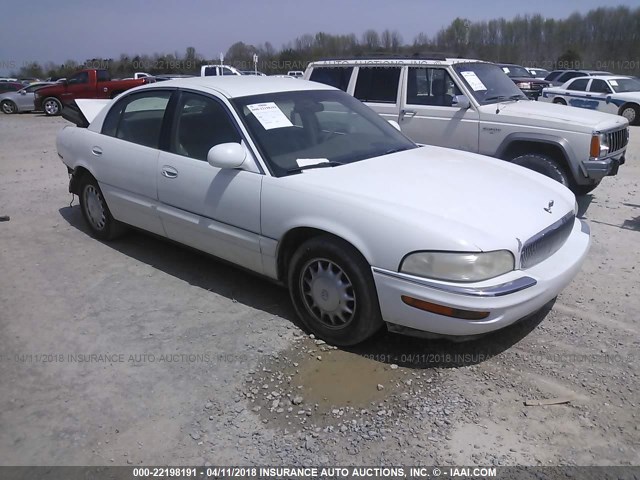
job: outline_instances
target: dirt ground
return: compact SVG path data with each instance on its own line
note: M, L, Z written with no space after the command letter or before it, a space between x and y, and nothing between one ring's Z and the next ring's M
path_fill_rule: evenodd
M78 205L67 191L68 176L55 151L55 136L66 120L34 114L0 115L0 214L11 218L0 224L0 465L137 465L141 464L286 465L640 465L640 294L640 127L633 128L626 166L580 202L580 212L592 229L593 246L581 272L548 312L476 342L462 344L406 338L384 332L353 350L335 349L304 334L298 325L286 290L208 257L135 231L112 244L94 240L87 234ZM553 405L524 405L542 399L566 402Z

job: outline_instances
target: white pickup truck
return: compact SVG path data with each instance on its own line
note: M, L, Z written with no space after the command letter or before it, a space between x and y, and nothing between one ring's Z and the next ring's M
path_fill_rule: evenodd
M496 64L474 60L437 57L404 59L386 58L321 61L310 63L303 78L337 87L356 97L384 117L398 122L403 132L416 142L463 150L500 158L531 169L559 181L579 195L592 191L605 176L616 175L624 161L628 137L628 121L623 117L529 100Z

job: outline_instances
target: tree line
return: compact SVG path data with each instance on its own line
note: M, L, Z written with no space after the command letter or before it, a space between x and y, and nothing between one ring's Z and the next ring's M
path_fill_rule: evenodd
M620 7L599 7L585 14L575 13L564 19L546 18L539 14L474 22L465 18L457 18L433 36L421 33L407 43L398 30L377 31L370 28L359 36L352 33L335 35L322 32L300 36L277 49L269 42L253 46L239 41L230 46L224 56L224 63L235 66L242 70L253 70L255 66L253 62L254 55L258 55L257 69L268 74L285 73L290 70L303 70L310 61L334 57L341 58L388 54L408 56L438 53L456 57L463 57L546 68L577 68L605 70L621 74L640 75L640 8ZM165 73L192 74L198 72L202 65L221 62L218 57L208 58L189 46L184 53L123 55L116 59L89 58L84 64L70 59L61 65L50 62L43 65L36 63L25 65L12 76L41 78L52 77L65 77L82 68L107 68L114 78L124 78L139 70L156 75Z

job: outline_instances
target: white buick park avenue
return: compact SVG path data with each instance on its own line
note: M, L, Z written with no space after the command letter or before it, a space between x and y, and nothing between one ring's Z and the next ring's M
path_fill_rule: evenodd
M194 248L286 285L299 318L310 331L334 345L349 345L363 341L386 324L390 330L402 333L466 337L501 329L540 310L560 293L579 271L590 244L589 228L578 219L574 193L559 183L531 170L496 159L439 147L419 146L357 99L330 86L299 80L247 76L180 79L133 88L111 101L79 100L63 114L78 126L66 126L58 135L57 150L70 174L70 191L79 196L81 209L92 235L109 241L131 226Z

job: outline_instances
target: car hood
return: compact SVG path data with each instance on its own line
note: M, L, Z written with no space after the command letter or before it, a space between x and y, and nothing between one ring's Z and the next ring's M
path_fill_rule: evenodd
M550 82L543 80L531 77L508 77L510 78L515 82L519 83L522 82L528 82L533 83L537 85L542 85L546 86L550 85Z
M517 245L517 239L523 242L573 210L576 201L573 193L562 185L537 173L503 161L475 154L437 147L427 146L341 166L308 170L303 173L279 179L301 192L314 192L330 205L357 206L356 211L373 213L370 218L386 218L388 227L397 228L396 232L408 231L417 236L433 235L436 228L438 235L446 237L448 249L455 243L460 248L476 248L482 250L506 248L505 239L511 240L510 246ZM551 213L545 210L553 200Z
M526 101L512 101L501 103L481 106L482 117L486 120L490 119L495 122L522 125L528 125L527 119L531 120L530 125L539 126L542 122L546 128L552 127L557 129L590 133L597 130L603 130L615 128L622 128L628 125L627 120L622 117L600 112L550 103L524 100ZM499 106L499 114L495 112Z

